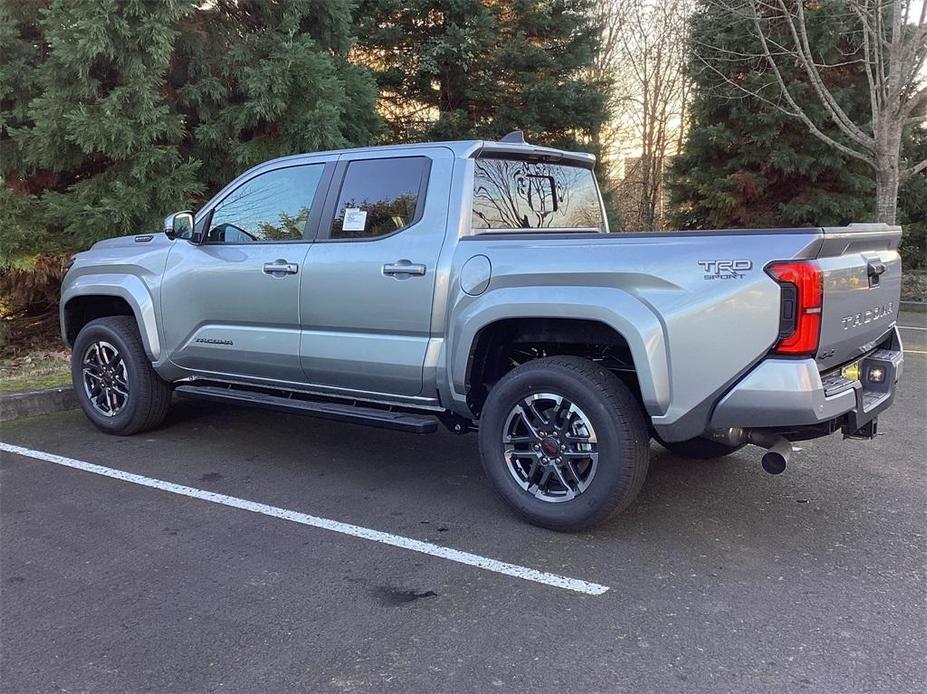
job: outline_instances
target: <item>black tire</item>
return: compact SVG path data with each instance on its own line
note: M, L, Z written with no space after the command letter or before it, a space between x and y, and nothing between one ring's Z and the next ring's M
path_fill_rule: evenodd
M658 443L676 456L691 460L709 460L721 458L732 454L743 448L746 444L732 446L719 442L699 437L684 441L676 442L667 442L657 437Z
M130 316L112 316L93 320L82 328L74 343L71 356L72 381L79 404L92 423L102 431L110 434L126 436L152 429L161 424L169 409L172 392L171 386L156 374L144 349L135 319ZM113 346L125 366L125 375L128 391L122 405L111 417L98 410L85 387L84 376L84 356L88 350L101 341Z
M579 531L593 526L630 505L640 491L649 466L649 434L642 409L629 389L611 372L586 359L566 356L540 359L521 365L504 376L491 390L484 405L479 422L479 441L482 465L495 490L515 512L530 523L558 531ZM534 495L518 482L505 453L504 438L516 407L527 397L543 393L557 394L576 405L596 433L597 465L585 488L574 497L554 503ZM557 421L550 408L546 418ZM568 422L571 416L568 411L565 416Z

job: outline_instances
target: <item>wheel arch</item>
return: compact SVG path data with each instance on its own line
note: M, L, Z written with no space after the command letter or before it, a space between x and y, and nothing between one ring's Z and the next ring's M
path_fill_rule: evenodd
M471 380L485 368L485 358L495 336L534 325L541 332L552 329L555 337L569 336L571 329L577 335L565 344L581 345L585 344L610 345L627 350L641 402L649 414L660 414L670 403L668 358L662 325L653 311L634 296L621 290L605 287L553 287L547 286L503 289L491 292L458 311L452 323L449 338L450 349L448 363L451 398L457 406L475 415L481 406L479 386Z
M161 351L154 302L148 289L139 278L132 276L102 276L84 275L67 284L62 293L59 311L62 338L70 348L83 326L92 320L106 316L127 315L135 318L146 354L153 361L158 361Z

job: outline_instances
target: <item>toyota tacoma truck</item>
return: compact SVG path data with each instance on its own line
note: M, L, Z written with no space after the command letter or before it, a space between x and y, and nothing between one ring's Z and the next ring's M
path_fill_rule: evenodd
M502 499L527 521L561 531L590 527L632 503L646 477L652 438L678 456L700 459L726 456L749 444L760 446L765 470L782 472L795 442L840 432L847 438L873 438L879 414L891 404L904 359L896 323L900 291L899 228L875 223L839 227L610 234L590 155L531 145L515 132L499 141L469 141L367 148L283 157L257 166L238 176L198 211L167 216L164 231L108 239L75 256L63 284L59 313L63 338L71 350L73 384L85 414L103 432L126 436L161 424L174 394L419 433L435 432L439 423L457 432L477 431L484 472Z

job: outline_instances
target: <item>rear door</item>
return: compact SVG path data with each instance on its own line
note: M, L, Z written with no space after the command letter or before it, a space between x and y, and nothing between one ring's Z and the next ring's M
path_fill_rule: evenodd
M846 227L824 229L824 240L818 255L817 262L823 272L823 300L820 345L817 358L823 369L851 361L874 347L892 328L897 318L900 298L901 276L901 261L897 249L901 234L901 227L892 227L882 224L859 224Z
M437 263L445 237L450 181L454 159L450 149L435 147L385 152L354 152L340 156L316 241L308 256L300 292L301 360L306 380L314 386L334 392L376 393L409 396L419 395L423 385L423 367L429 343Z
M303 382L299 356L299 286L310 244L307 229L313 202L326 176L326 164L322 162L265 169L234 183L198 216L196 241L177 239L170 253L162 285L162 324L166 344L174 347L170 360L179 366L204 374L248 379Z

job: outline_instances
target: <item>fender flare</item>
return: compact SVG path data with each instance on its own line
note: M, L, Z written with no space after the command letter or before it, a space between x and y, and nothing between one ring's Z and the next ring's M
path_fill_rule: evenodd
M663 326L656 313L634 295L617 288L580 286L502 288L488 292L465 306L455 308L448 334L449 352L447 358L449 390L452 400L466 408L466 381L468 360L480 330L500 320L518 318L556 318L593 320L605 324L620 334L629 345L637 373L644 405L650 415L663 414L670 403L669 357Z
M72 299L83 296L114 296L125 300L133 311L147 356L155 363L161 356L161 348L154 301L148 288L141 279L133 275L103 274L86 274L69 281L62 292L59 309L59 317L62 336L67 344L66 306Z

